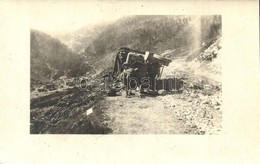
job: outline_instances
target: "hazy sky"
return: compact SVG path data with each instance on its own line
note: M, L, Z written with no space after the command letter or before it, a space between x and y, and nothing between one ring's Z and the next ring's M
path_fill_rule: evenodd
M100 5L98 2L92 3L85 3L78 1L77 3L67 2L69 1L63 3L59 2L60 3L53 2L47 3L37 2L33 2L25 4L27 11L30 16L30 20L31 28L39 30L51 34L56 34L70 32L74 31L82 27L99 23L115 21L116 20L123 16L123 14L113 14L112 9L113 11L117 8L112 7L111 4L101 3Z
M61 0L57 1L49 0L38 0L34 1L30 0L24 1L13 1L12 8L3 8L7 14L7 21L11 15L15 15L11 12L15 12L19 14L18 9L23 15L25 11L25 18L29 20L30 28L42 31L52 35L56 35L62 33L66 33L74 31L82 27L95 24L105 22L103 23L114 21L124 16L131 15L170 15L175 14L186 15L187 13L192 14L196 13L203 14L203 8L205 11L206 7L202 8L200 3L180 3L178 0L174 3L170 1L160 3L154 0L149 1L141 0L116 0L107 2L103 0L92 0L88 1L76 0ZM20 21L25 21L23 17L19 17ZM183 7L185 4L185 8ZM194 11L193 13L190 11ZM17 19L16 17L13 19Z

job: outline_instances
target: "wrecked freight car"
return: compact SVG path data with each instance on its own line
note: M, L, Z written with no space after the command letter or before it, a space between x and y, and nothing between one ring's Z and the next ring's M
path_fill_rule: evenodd
M182 80L175 78L165 79L161 79L161 77L164 66L168 66L171 61L170 59L161 56L154 53L148 52L149 51L144 52L123 47L119 49L119 51L116 56L113 72L111 76L104 79L108 84L110 80L109 89L107 95L110 96L115 96L119 91L123 95L128 96L132 94L132 91L137 91L137 93L144 93L153 94L164 93L167 91L179 91L183 84Z

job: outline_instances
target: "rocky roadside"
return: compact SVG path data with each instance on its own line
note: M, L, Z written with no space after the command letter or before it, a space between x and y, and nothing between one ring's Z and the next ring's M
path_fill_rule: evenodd
M208 84L202 85L198 85L192 82L189 87L184 89L182 94L166 95L160 98L166 103L164 104L169 104L168 107L172 109L177 118L185 125L186 129L184 133L189 134L220 134L222 127L222 111L221 106L222 102L221 97L221 86L219 85Z

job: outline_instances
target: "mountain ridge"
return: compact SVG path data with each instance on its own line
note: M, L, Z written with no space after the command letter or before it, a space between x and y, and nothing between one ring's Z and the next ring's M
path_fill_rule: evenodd
M92 68L86 63L85 57L79 54L72 52L66 45L61 43L59 40L52 37L46 33L31 29L30 35L31 39L30 45L31 61L31 78L32 84L45 83L57 79L62 76L65 75L69 77L76 77L82 75Z

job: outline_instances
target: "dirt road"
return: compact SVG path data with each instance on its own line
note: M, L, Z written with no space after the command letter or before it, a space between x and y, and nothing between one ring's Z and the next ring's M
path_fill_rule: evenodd
M130 98L126 98L122 96L110 97L106 97L104 101L105 107L104 117L107 118L103 123L107 125L111 129L113 134L219 134L221 129L222 116L222 112L219 108L219 105L216 106L216 96L205 96L199 93L188 92L184 94L169 94L164 96L148 97L140 98L137 96L133 96Z
M160 96L154 97L149 97L141 98L134 96L130 98L126 98L121 96L115 97L106 97L107 110L105 112L108 118L110 118L106 123L108 124L109 128L111 128L114 134L177 134L184 133L185 129L178 119L174 116L174 108L164 102Z

